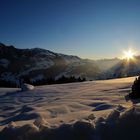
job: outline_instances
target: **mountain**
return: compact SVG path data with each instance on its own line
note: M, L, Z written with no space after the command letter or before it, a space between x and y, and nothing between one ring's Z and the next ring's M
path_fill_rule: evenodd
M102 71L105 71L110 69L116 65L121 61L119 58L115 58L111 59L102 59L96 60L96 63Z
M134 56L132 60L131 58L129 61L125 59L119 60L118 63L117 63L108 69L105 70L101 73L100 78L101 79L108 79L121 78L135 76L140 75L140 56Z
M124 59L119 62L108 71L109 74L110 72L110 78L117 78L122 77L135 76L140 74L140 56L134 56L134 58L128 61Z
M69 76L84 77L88 79L97 79L97 78L101 71L95 61L82 59L76 56L61 54L52 52L48 50L38 48L28 49L18 49L13 46L7 46L1 43L0 44L0 79L6 81L10 81L15 83L19 85L22 78L23 81L28 78L31 82L38 80L50 78L54 78L56 79L62 76L62 75Z
M55 79L55 80L59 79L64 76L69 77L73 76L77 78L79 77L84 78L88 80L105 79L110 79L114 78L132 76L139 75L140 73L140 56L135 56L133 60L128 61L119 59L118 58L110 59L91 60L87 59L83 59L77 56L69 55L62 54L53 52L48 50L39 48L25 49L20 49L16 48L13 46L8 46L1 43L0 44L0 86L4 81L13 83L19 86L22 82L28 81L31 83L35 83L33 82L49 79Z

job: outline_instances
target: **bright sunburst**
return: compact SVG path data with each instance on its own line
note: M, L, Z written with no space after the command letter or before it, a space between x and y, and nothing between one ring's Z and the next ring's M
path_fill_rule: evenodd
M134 57L134 52L133 52L130 50L126 51L124 51L124 58L128 60L135 58Z

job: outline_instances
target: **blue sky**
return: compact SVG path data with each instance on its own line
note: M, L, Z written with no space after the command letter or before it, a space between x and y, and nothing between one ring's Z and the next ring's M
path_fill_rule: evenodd
M122 55L122 51L130 47L136 51L140 51L140 0L0 0L0 42L7 44L11 44L19 48L31 48L38 47L48 49L57 52L61 53L77 55L84 58L98 59L99 58L108 58L119 57Z

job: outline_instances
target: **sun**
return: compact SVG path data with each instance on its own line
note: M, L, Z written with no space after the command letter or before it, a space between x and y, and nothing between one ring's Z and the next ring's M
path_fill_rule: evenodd
M130 60L134 58L134 52L133 52L130 50L126 51L124 51L124 58L128 60Z

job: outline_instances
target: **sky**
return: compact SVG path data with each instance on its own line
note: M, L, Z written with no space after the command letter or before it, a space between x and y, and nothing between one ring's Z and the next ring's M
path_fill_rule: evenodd
M34 47L44 48L56 52L67 54L76 55L85 58L93 59L121 57L123 50L128 50L126 49L131 48L140 54L140 0L0 0L0 42L9 45L13 45L18 48L36 48Z

